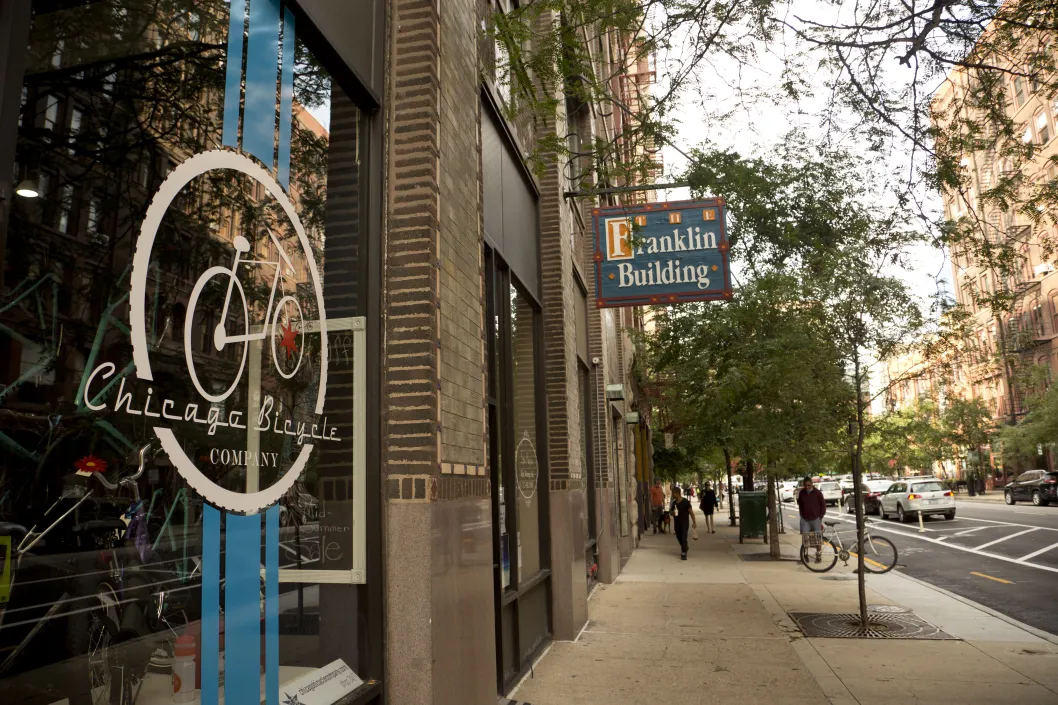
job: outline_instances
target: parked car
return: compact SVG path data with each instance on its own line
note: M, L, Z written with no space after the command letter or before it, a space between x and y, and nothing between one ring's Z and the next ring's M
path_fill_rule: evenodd
M943 483L935 479L924 478L922 479L907 479L895 481L881 497L881 515L884 520L894 513L902 523L917 517L939 514L948 520L954 520L956 513L954 493Z
M800 483L795 481L785 481L781 483L779 490L781 502L793 502L800 488Z
M829 481L818 483L818 489L823 493L826 504L832 504L836 506L841 503L842 495L841 485L837 482Z
M1021 474L1004 488L1004 499L1008 505L1012 505L1019 501L1031 501L1034 506L1045 506L1054 501L1058 501L1058 473L1041 470L1032 470Z
M891 480L869 480L861 485L861 489L865 514L880 514L880 498L893 483ZM855 494L850 490L846 490L844 495L843 502L846 513L851 514L855 512L854 505Z
M848 474L841 477L839 481L840 486L844 493L852 490L855 487L852 474Z

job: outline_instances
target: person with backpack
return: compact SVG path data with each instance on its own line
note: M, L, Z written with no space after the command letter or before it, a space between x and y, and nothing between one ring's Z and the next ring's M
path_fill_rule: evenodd
M711 483L707 481L703 490L699 507L705 516L705 529L707 533L715 533L715 527L713 517L714 511L719 505L716 492L712 488Z
M680 489L677 485L672 491L673 497L671 508L675 533L681 548L681 560L687 560L689 524L696 530L696 520L691 503L687 498L683 497Z

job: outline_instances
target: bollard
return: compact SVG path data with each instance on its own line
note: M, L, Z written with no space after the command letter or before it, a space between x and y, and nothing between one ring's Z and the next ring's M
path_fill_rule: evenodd
M918 514L918 519L920 527L920 533L925 533L926 531L924 525L924 519L921 510Z

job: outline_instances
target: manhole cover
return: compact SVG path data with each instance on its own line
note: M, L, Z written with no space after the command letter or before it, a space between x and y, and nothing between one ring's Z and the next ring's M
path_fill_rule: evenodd
M869 613L888 614L907 614L912 612L912 610L898 605L878 604L870 604L866 606Z
M739 554L740 559L745 562L757 562L780 561L790 561L797 562L800 560L797 556L789 555L783 555L777 559L772 558L769 553L749 553L747 554Z
M852 574L833 574L820 576L823 580L842 581L848 581L856 579L856 575Z
M889 614L874 613L869 615L870 623L865 630L856 614L809 613L790 613L790 617L794 620L806 637L840 638L893 639L935 640L958 640L944 631L910 613L902 614L893 613Z

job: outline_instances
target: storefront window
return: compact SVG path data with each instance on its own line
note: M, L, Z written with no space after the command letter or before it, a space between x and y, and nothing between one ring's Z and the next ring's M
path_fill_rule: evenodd
M65 3L34 1L20 114L17 126L15 182L34 186L37 196L15 196L4 241L0 301L0 700L30 704L119 702L170 703L178 681L205 704L253 691L278 704L278 688L340 658L355 672L364 661L366 593L357 576L352 458L357 444L353 422L359 277L362 115L298 35L292 13L278 2L209 0L117 0Z
M534 311L529 301L520 294L517 288L512 286L510 292L512 357L513 401L516 475L521 506L518 513L518 552L519 574L526 577L532 576L541 569L540 544L540 484L536 429L536 379Z
M490 322L488 345L490 379L489 438L494 503L496 558L501 567L497 577L497 608L499 688L504 693L529 666L541 647L550 639L549 597L550 593L546 537L547 517L547 485L539 443L540 409L537 404L541 370L539 359L539 308L515 281L511 271L492 250L487 252L487 299Z

